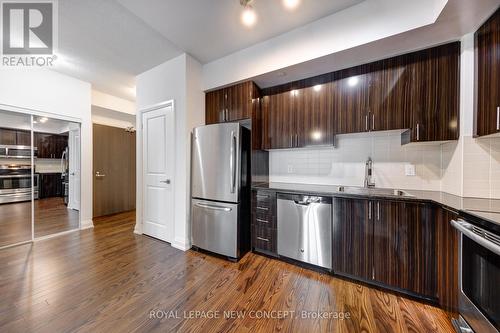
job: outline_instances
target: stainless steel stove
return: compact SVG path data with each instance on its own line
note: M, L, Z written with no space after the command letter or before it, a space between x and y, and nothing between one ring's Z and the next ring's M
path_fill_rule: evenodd
M31 165L0 165L0 204L3 204L15 202L30 201L32 197L32 190L34 193L34 198L38 200L38 174L35 174L33 178L33 189L32 184Z

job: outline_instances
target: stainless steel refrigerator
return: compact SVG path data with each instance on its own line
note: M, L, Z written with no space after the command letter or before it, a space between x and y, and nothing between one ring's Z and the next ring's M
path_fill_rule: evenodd
M195 248L212 252L233 259L238 259L249 249L250 241L250 131L238 123L222 123L198 127L194 129L192 139L192 172L191 176L192 190L191 224L192 228L192 243Z

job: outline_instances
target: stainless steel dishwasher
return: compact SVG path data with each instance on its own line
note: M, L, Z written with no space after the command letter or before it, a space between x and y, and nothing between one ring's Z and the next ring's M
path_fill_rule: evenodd
M297 260L328 269L332 268L332 199L328 197L324 197L290 194L282 194L278 193L277 200L278 241L277 246L279 255Z

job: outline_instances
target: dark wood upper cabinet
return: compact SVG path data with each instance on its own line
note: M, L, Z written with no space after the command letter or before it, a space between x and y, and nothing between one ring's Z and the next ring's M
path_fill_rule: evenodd
M436 264L434 248L435 237L430 207L422 203L383 200L373 202L374 232L373 251L374 259L374 268L373 279L378 282L431 298L436 298Z
M295 98L295 91L288 91L286 92L265 96L262 99L262 113L264 120L263 124L267 124L267 128L263 132L263 149L271 149L292 148L296 146L295 143L297 138L295 128L296 119Z
M0 128L0 145L12 145L31 146L31 132L26 130L22 130L10 129Z
M475 43L476 65L475 75L476 77L476 95L475 118L474 127L476 136L482 136L491 134L500 133L500 9L498 9L479 29L475 34Z
M368 128L372 131L378 131L400 129L411 128L410 118L408 114L409 107L409 103L408 99L409 95L409 84L410 74L407 68L407 56L402 56L396 57L376 62L369 65L370 76L369 91L369 115Z
M333 254L332 265L334 273L359 278L366 280L371 280L373 272L373 227L371 207L371 201L360 199L334 198L333 234L332 247Z
M460 43L456 42L420 51L407 55L408 59L407 69L409 76L408 100L409 104L408 113L410 130L407 142L443 141L450 140L457 140L459 136L459 85L460 75L459 71L460 61Z
M31 146L31 132L29 131L23 131L20 130L16 131L16 145L29 146Z
M0 144L3 145L16 145L16 130L8 129L2 129L4 128L0 129Z
M34 135L34 142L37 149L37 158L45 158L60 159L65 149L68 145L68 136L44 133L39 133L37 131Z
M370 130L369 123L369 96L370 76L367 65L357 67L344 70L334 73L334 79L332 89L334 128L335 134L341 134L363 132Z
M320 84L300 89L294 91L291 97L293 100L293 107L295 119L295 147L301 147L320 145L333 145L334 141L333 124L333 106L332 93L333 83L329 82L328 83Z
M206 124L234 121L252 118L253 105L258 102L259 93L258 88L251 80L228 87L205 93L206 102Z

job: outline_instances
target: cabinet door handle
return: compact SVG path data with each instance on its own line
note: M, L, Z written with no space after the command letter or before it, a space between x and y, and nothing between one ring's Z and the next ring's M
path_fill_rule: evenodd
M269 239L260 237L256 237L257 239L265 242L269 242Z
M375 130L375 114L373 114L372 117L372 130Z
M368 131L368 115L366 115L365 118L365 130Z
M269 208L257 206L256 208L261 210L268 211L269 209Z
M497 106L497 114L496 129L498 132L500 129L500 106Z
M380 221L380 202L377 202L377 220Z
M420 139L420 132L419 134L420 130L420 125L421 124L417 123L416 128L416 133L417 131L416 136L416 140L419 141Z
M296 147L300 146L298 144L298 134L295 134L295 147Z
M372 203L370 200L369 204L368 219L371 220L372 218Z
M258 219L255 220L261 223L264 223L269 224L269 221L256 218Z

